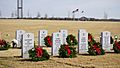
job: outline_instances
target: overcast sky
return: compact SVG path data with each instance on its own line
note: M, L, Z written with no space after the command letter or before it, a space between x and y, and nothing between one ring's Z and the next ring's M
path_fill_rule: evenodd
M120 0L23 0L24 2L24 17L27 17L28 13L29 12L32 17L37 16L37 13L40 12L41 16L44 17L46 13L47 15L48 13L48 17L53 17L51 16L58 17L68 17L69 14L71 18L72 16L72 11L76 9L77 7L79 10L80 11L75 14L75 17L87 16L86 17L102 18L104 17L104 12L106 12L108 16L108 18L120 18ZM0 10L3 17L10 17L12 12L15 12L16 10L16 4L17 6L16 1L18 0L0 0ZM80 13L83 11L84 11L84 13Z

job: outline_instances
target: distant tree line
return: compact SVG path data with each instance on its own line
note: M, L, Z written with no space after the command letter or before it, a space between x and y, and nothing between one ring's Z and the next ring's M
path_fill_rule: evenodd
M24 18L26 17L22 18L23 19L30 19L37 20L35 19L40 20L65 20L78 21L120 21L120 19L102 19L90 18L85 17L77 18L73 18L75 19L71 18L66 18L54 17L49 18L45 17L39 17L41 18L36 17L32 18ZM0 18L1 19L18 19L16 18Z

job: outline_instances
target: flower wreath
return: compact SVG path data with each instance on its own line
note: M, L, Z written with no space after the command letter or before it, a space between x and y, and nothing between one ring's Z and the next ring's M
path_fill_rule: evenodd
M78 44L77 39L76 41L75 35L74 37L71 33L71 35L68 35L66 39L66 40L68 44L68 45L72 45L73 46Z
M50 56L47 51L43 49L40 47L35 47L37 48L33 48L29 50L29 58L30 56L32 60L35 61L40 61L47 60L51 57Z
M65 44L61 45L60 49L59 50L59 56L63 58L72 58L76 57L77 51L76 53L76 48L74 46L78 44L77 40L76 40L75 36L71 35L68 35L66 39L66 40L68 44L68 45Z
M0 39L0 50L8 50L10 47L9 43L2 39Z
M51 36L47 36L44 38L45 44L47 47L51 47L52 45L52 37Z
M88 49L88 53L91 55L104 55L105 53L103 49L102 48L102 47L98 41L97 43L89 32L88 34L88 46L89 44Z
M76 48L74 47L69 46L69 45L64 44L62 45L61 46L59 50L59 56L62 58L72 58L76 57L77 51L76 53Z
M115 41L115 43L113 45L113 49L115 53L120 53L120 40L119 42Z

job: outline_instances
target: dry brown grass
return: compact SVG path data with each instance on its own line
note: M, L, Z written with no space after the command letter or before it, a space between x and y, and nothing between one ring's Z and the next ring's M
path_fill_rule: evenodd
M81 28L85 29L89 32L93 34L96 40L97 39L99 42L99 36L101 31L110 31L112 34L113 37L115 34L120 35L120 22L102 22L86 21L88 22L82 21L61 21L39 20L0 20L0 32L2 32L2 34L1 38L5 39L5 40L9 41L15 38L15 31L18 29L22 29L28 32L31 32L35 34L35 40L37 43L37 35L39 30L42 29L47 29L50 36L52 32L55 32L61 29L67 29L69 33L70 34L74 34L77 38L78 29L82 29ZM110 53L106 53L105 55L101 56L97 56L83 55L79 55L75 58L65 58L51 57L50 60L46 61L38 62L34 62L20 58L20 49L10 49L6 51L0 51L0 68L81 68L85 67L86 68L93 67L102 68L104 67L109 68L107 67L116 68L120 68L120 58L119 60L120 54ZM50 48L44 48L46 49L50 52ZM5 35L10 34L7 36Z
M54 21L46 20L48 21L44 20L0 20L0 32L2 32L2 38L3 38L9 41L15 38L15 31L18 29L22 29L28 32L31 32L35 34L35 39L37 42L38 38L37 40L38 31L41 29L47 29L50 36L53 32L56 32L60 30L61 29L67 29L69 33L69 34L73 34L77 36L78 32L78 29L85 29L89 32L93 34L95 37L96 39L99 36L101 31L109 31L113 34L112 35L118 34L116 35L120 35L120 22L101 22L97 21L99 22L89 21ZM9 36L6 36L6 34L9 34Z

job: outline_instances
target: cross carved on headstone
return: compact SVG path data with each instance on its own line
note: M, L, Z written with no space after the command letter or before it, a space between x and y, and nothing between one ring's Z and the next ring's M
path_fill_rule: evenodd
M22 31L19 32L22 33Z
M85 33L83 33L83 36L85 36Z
M43 32L44 34L44 31Z
M106 31L106 36L108 34Z
M59 36L59 34L56 35Z
M28 33L27 37L29 38L30 36Z

